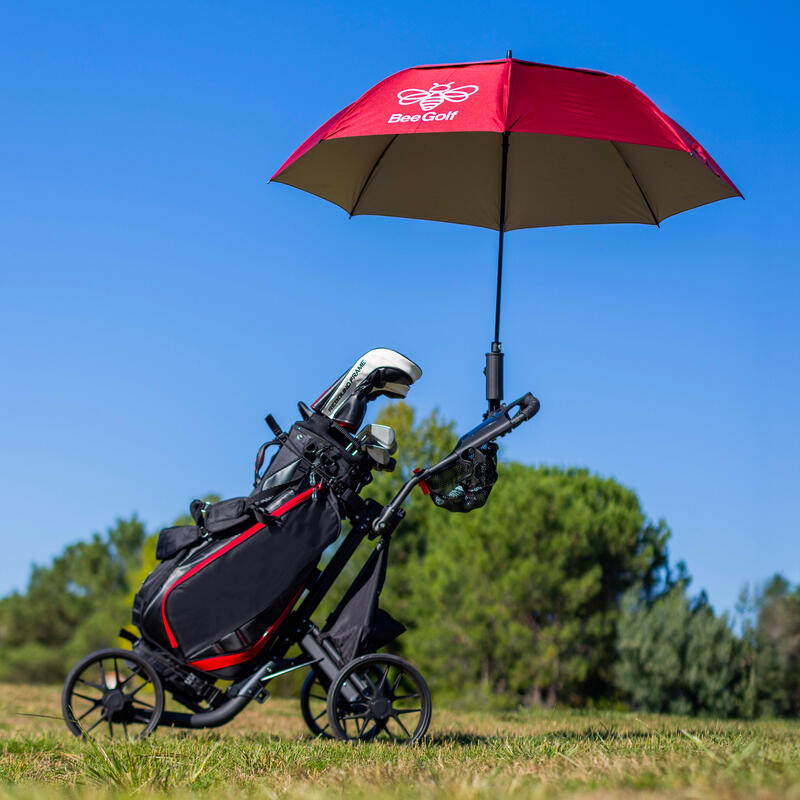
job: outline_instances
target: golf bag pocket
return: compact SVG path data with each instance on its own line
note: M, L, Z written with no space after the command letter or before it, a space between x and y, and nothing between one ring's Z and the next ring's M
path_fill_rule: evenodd
M157 542L156 553L157 560L164 561L173 557L185 548L191 547L200 542L202 535L201 530L195 525L189 526L179 526L163 529L159 535Z
M218 502L206 508L203 515L205 529L213 538L221 538L229 536L239 528L252 524L256 521L245 497L238 497Z

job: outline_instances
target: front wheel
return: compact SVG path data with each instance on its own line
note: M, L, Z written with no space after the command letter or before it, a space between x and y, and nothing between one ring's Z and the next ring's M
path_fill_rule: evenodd
M75 735L90 738L104 733L108 738L141 739L150 734L158 725L164 706L164 692L158 674L146 660L132 651L117 649L104 649L90 654L80 661L67 676L62 693L62 712L68 729Z
M384 740L404 745L413 744L425 734L430 723L432 711L432 703L429 689L422 675L412 664L397 655L374 653L356 658L344 667L334 680L327 697L327 714L332 735L339 740L364 741Z

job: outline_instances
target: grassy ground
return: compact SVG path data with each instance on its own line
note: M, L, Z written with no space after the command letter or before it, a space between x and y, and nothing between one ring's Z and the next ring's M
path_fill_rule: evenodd
M632 714L567 712L458 713L436 708L427 742L405 750L386 745L352 745L312 740L305 732L296 701L272 699L262 706L255 704L218 733L160 731L146 742L98 748L70 737L60 720L29 714L58 715L58 688L0 686L0 798L101 800L133 796L155 798L167 791L171 797L320 799L352 797L368 800L430 798L495 799L503 797L592 798L665 797L698 798L749 798L800 797L800 722L720 722Z

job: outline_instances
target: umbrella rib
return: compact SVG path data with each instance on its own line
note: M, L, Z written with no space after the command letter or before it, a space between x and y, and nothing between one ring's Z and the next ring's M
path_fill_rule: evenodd
M660 228L660 224L648 199L634 172L627 160L623 155L615 141L610 141L610 142L620 159L628 170L636 185L638 190L648 209L656 226Z
M351 218L355 213L359 203L376 170L386 153L397 137L398 134L394 134L389 141L372 167L363 184L356 200L349 214Z

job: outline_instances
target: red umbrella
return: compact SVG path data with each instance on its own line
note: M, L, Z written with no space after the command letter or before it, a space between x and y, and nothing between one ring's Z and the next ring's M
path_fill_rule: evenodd
M316 194L344 208L349 213L421 218L481 226L499 230L495 331L491 351L487 356L487 397L493 410L502 398L502 356L499 339L499 326L504 230L544 226L630 222L658 225L663 219L690 208L741 194L733 183L697 141L626 79L601 72L544 65L512 58L510 51L505 60L416 67L391 75L326 122L285 163L271 179Z

